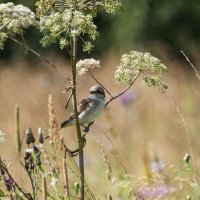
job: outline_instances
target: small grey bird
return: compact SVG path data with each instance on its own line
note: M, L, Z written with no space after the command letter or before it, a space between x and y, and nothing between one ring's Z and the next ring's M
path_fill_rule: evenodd
M78 108L78 115L80 124L88 124L94 122L99 116L102 112L104 108L105 104L105 94L104 89L100 86L92 86L90 89L90 93L89 97L84 99L79 103ZM74 112L71 116L60 124L60 128L64 128L75 124L76 120L75 119L75 115Z

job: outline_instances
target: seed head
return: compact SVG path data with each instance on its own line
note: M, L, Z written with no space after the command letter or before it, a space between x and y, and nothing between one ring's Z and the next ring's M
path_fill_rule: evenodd
M26 144L28 145L35 142L35 139L33 135L31 127L30 129L29 127L26 131Z
M39 143L42 144L44 143L43 132L42 128L39 127L38 130L39 139Z

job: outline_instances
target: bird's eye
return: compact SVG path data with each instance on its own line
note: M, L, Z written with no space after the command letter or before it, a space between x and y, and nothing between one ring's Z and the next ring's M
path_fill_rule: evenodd
M102 90L100 89L99 88L98 93L102 93Z

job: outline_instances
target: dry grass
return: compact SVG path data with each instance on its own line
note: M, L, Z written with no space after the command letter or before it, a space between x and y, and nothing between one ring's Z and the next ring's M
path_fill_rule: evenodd
M123 169L122 162L128 173L138 177L141 177L148 174L148 163L154 160L155 156L164 161L165 165L179 164L185 153L190 151L184 127L179 115L176 110L173 101L168 95L160 93L157 89L143 87L138 80L131 90L134 96L133 101L128 105L123 104L119 99L110 104L103 114L95 123L87 137L87 144L85 148L85 168L86 180L90 188L95 194L100 196L106 193L112 193L112 185L107 179L105 171L106 171L98 143L102 143L112 167L112 177L118 178L125 174ZM0 102L0 129L7 134L7 141L1 144L1 154L4 159L13 159L11 168L14 174L18 161L16 160L17 154L16 139L14 125L15 121L14 116L15 105L18 104L20 108L20 129L23 135L28 127L31 127L36 134L38 127L48 128L47 105L48 95L52 93L57 120L60 123L68 114L70 109L69 107L67 113L64 108L67 98L62 92L66 85L65 80L56 71L45 64L41 63L36 66L20 61L16 61L9 64L2 64L2 69L0 72L0 89L1 93ZM169 87L168 94L173 94L187 125L189 131L196 168L200 169L200 160L198 155L200 142L199 141L199 105L200 99L199 86L199 82L195 79L195 75L186 73L176 61L166 59L166 64L169 68L166 78ZM113 78L114 71L119 59L110 55L103 59L103 65L102 70L95 71L94 74L103 85L114 95L124 87L115 84ZM88 90L92 84L96 84L91 77L87 75L78 79L78 99L88 96ZM76 148L76 136L74 127L71 127L61 132L65 139L65 143L71 148ZM53 62L62 67L63 71L70 72L69 67L64 60L52 57ZM113 143L112 145L104 134L105 130L111 139ZM72 184L73 174L69 172L69 184ZM114 155L113 151L118 152L121 160Z

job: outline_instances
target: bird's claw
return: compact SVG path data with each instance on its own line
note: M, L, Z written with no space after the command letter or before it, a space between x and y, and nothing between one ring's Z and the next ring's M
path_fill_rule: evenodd
M88 131L89 133L89 126L88 126L84 128L83 132L87 133Z
M92 122L88 124L89 125L85 127L84 125L84 130L83 131L84 133L88 133L89 131L90 126L93 125L94 122Z
M69 155L69 156L74 157L78 155L79 153L79 148L73 151L69 149L65 144L64 146L65 150L65 154L64 158L66 158L66 153L70 154ZM86 140L84 136L80 139L80 140L83 145L83 149L86 144Z
M79 149L77 149L73 151L72 152L69 148L68 149L66 145L64 145L65 150L65 154L64 158L66 158L66 154L68 153L70 157L74 157L78 155L79 153Z

